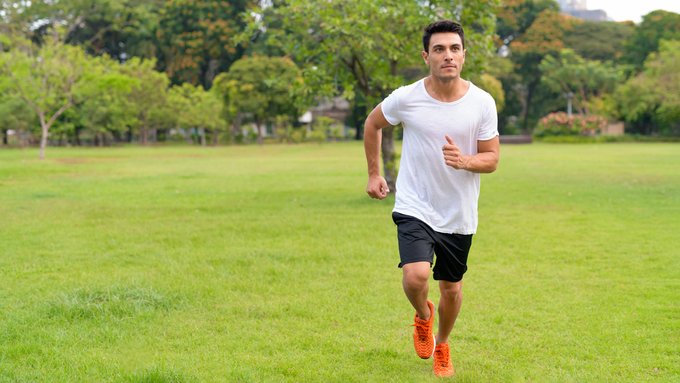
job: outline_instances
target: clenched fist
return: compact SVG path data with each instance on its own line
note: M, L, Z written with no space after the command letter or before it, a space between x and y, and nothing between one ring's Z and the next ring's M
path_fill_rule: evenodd
M366 190L367 194L372 198L381 200L387 197L389 190L388 186L384 177L380 176L370 176Z
M444 158L446 165L450 166L456 169L466 169L469 161L469 156L464 156L458 147L450 136L446 135L445 138L447 142L442 149Z

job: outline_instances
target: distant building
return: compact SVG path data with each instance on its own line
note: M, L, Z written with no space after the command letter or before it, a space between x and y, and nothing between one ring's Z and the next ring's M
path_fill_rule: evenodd
M607 13L603 10L574 10L566 13L578 18L589 21L608 21L609 19Z
M607 13L603 10L591 10L587 9L587 0L558 0L559 5L562 13L568 14L574 17L585 20L590 21L608 21L609 19Z
M563 11L582 10L587 10L587 0L558 0L559 5L561 10Z
M350 102L341 97L336 97L334 98L324 100L310 110L312 114L312 119L315 119L320 116L328 117L334 119L343 125L344 122L351 112Z

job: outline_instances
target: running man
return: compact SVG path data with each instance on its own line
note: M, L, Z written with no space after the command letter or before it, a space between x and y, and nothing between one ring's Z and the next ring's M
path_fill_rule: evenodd
M461 307L462 299L462 278L467 269L468 254L478 222L477 208L480 189L480 173L490 173L496 170L500 151L495 102L489 94L461 77L466 54L463 28L456 22L445 20L430 24L424 29L422 58L429 68L430 75L414 83L397 89L372 110L365 122L364 142L368 168L367 194L372 198L384 199L389 193L386 181L380 174L380 156L381 128L402 123L404 133L400 166L396 184L395 205L391 216L397 227L403 290L415 311L414 346L419 357L427 359L434 355L434 374L442 377L454 375L454 369L450 356L449 337ZM428 298L429 277L431 267L434 280L438 280L441 296L438 306L438 330L434 335L435 306Z

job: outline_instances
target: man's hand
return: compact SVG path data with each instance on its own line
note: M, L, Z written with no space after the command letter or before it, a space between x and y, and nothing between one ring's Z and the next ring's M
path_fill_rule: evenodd
M442 148L443 152L444 158L446 165L450 166L456 169L466 169L469 161L471 157L463 155L453 140L450 136L446 135L445 138L447 142Z
M383 176L370 176L366 190L367 193L371 198L383 200L388 195L389 191L386 181Z

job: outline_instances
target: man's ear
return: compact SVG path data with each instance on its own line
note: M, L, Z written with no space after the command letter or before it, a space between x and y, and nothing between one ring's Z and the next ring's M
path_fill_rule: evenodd
M424 51L421 52L422 57L425 62L425 63L429 65L428 60L428 52Z

